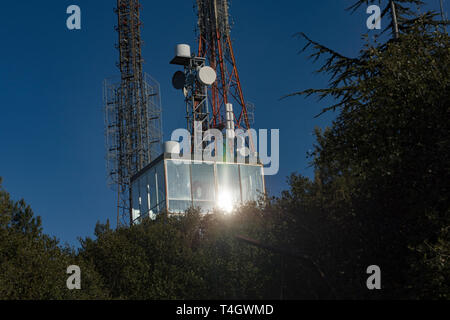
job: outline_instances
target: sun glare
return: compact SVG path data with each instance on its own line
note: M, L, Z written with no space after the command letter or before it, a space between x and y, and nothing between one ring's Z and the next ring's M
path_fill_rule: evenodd
M223 190L219 195L218 199L218 203L217 203L219 208L229 214L230 213L233 211L234 203L232 195L228 190Z

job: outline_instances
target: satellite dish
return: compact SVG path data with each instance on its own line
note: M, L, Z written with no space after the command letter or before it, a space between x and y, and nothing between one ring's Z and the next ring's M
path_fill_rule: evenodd
M175 89L179 90L183 89L185 85L186 79L184 72L180 71L177 71L174 75L172 79L172 84Z
M209 86L213 84L216 80L217 79L217 75L214 69L208 66L204 66L206 67L201 68L198 73L198 80L204 85Z

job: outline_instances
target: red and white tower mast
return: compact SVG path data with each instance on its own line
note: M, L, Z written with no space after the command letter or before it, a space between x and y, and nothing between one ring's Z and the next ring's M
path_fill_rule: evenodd
M245 101L232 44L230 33L229 0L197 0L198 26L198 39L199 47L198 56L206 58L207 63L217 72L217 81L210 87L210 105L212 110L210 120L210 127L225 130L227 119L227 105L232 103L234 115L235 129L249 130L253 121L253 107L254 106Z

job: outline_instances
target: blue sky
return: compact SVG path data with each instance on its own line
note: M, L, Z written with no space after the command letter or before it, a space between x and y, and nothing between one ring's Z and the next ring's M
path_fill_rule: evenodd
M3 178L3 185L16 200L24 198L37 215L42 216L45 232L73 245L77 245L77 237L92 236L96 221L115 220L115 194L106 185L102 100L102 79L119 74L115 65L119 56L114 47L117 37L114 29L116 17L113 11L115 0L30 1L2 2L0 37L2 41L0 56L0 174ZM279 101L281 96L304 88L326 86L327 78L312 73L318 65L312 65L305 54L297 55L304 43L292 36L302 30L312 38L349 56L357 55L362 43L361 34L367 32L366 23L367 15L362 11L352 15L344 10L352 1L342 0L306 1L232 0L231 13L235 22L232 32L236 57L246 99L256 104L256 128L281 129L280 174L267 178L268 189L274 196L287 187L285 178L294 171L311 177L312 173L306 154L314 145L313 131L315 126L323 127L331 122L332 113L317 119L313 117L329 102L297 97ZM183 98L171 86L171 76L177 69L169 64L176 43L188 43L196 47L194 35L195 17L192 0L153 1L143 0L143 28L145 70L161 83L164 133L167 141L173 129L185 127ZM69 31L66 27L66 8L73 4L80 5L82 12L82 31ZM437 9L437 1L428 1Z

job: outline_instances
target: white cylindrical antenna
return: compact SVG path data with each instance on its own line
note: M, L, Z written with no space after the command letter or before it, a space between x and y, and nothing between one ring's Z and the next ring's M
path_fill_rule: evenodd
M173 154L180 154L181 150L180 143L175 141L169 141L164 143L164 153Z
M178 44L175 49L175 56L170 63L176 65L181 65L185 66L188 65L191 58L191 50L189 45L185 44Z
M235 130L234 118L233 105L229 103L227 104L226 105L226 128L229 130Z
M179 44L176 46L175 55L176 57L185 58L191 58L191 50L189 45L185 44Z
M234 118L233 105L229 103L227 104L226 105L226 132L227 138L235 139L235 129Z

